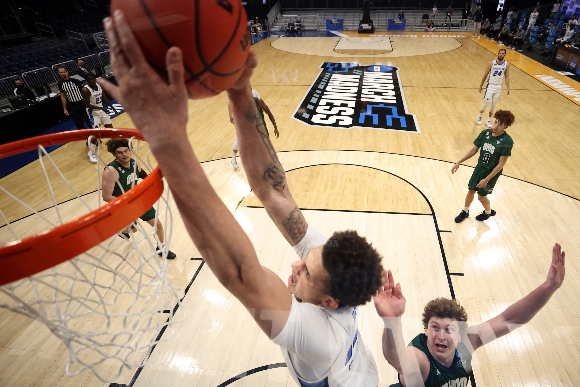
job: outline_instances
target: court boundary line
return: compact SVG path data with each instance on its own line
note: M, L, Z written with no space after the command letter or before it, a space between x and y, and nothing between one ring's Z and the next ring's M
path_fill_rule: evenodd
M441 231L439 228L435 211L428 198L422 191L409 181L391 172L383 170L379 168L357 164L345 163L324 163L322 164L311 164L289 169L284 172L291 172L296 170L318 166L330 166L341 165L354 166L372 169L385 173L400 179L411 186L421 194L431 210L431 214L372 211L341 210L323 209L313 209L298 207L302 210L321 211L346 212L372 213L383 214L425 215L432 216L441 254L442 259L452 300L456 299L451 276L464 276L464 273L450 272L449 269L441 236ZM239 374L216 387L224 387L250 374L268 369L268 366L262 366ZM477 387L474 373L470 374L470 380L473 387ZM244 208L263 209L263 206L241 206ZM242 199L235 208L236 211L240 206ZM244 198L250 195L248 193ZM452 232L447 230L443 232Z
M449 270L440 232L435 211L427 196L416 186L407 180L391 172L375 167L350 163L322 163L320 164L314 164L293 168L286 171L287 172L309 167L318 166L331 166L340 165L353 166L372 169L381 172L386 173L403 181L415 189L422 196L429 206L433 220L442 258L452 300L455 299L455 294L450 276L449 275ZM340 212L347 212L345 211L337 210ZM387 213L385 212L376 212L379 213Z
M284 363L276 363L254 368L250 370L241 373L219 384L217 387L224 387L229 385L245 377L265 370L279 368L284 368L288 366Z
M184 294L179 303L177 303L171 311L172 315L175 315L181 304L187 295L188 292L201 270L204 266L205 262L202 258L190 258L189 261L201 261L201 263L197 269L189 283L184 290ZM133 376L128 384L123 384L113 383L109 384L109 387L132 387L135 383L140 375L143 369L147 364L147 362L136 370ZM159 341L167 329L167 324L160 330L155 340ZM153 345L143 361L147 361L150 357L157 345L158 344ZM165 310L160 313L165 313L170 312ZM179 324L183 323L183 321L178 323Z
M442 162L452 164L456 162L423 156L382 151L349 149L298 149L294 150L280 150L275 153L307 152L354 152L373 153L393 155L418 158ZM577 198L570 195L542 185L516 177L508 175L502 173L502 176L513 179L536 186L580 202L580 198ZM208 162L211 162L231 159L231 155L226 157L217 158L201 162L201 164ZM460 164L464 167L475 169L475 167L464 164Z

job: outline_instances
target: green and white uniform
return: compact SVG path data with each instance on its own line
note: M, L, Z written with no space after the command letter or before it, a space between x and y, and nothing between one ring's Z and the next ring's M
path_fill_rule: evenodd
M136 185L138 178L138 173L139 171L135 164L135 160L130 158L130 166L127 168L123 167L117 160L112 161L107 165L114 167L119 174L119 180L115 182L115 186L112 195L117 197L128 191ZM152 206L145 214L140 217L142 220L147 221L155 218L155 210Z
M430 363L430 370L427 378L424 383L424 387L452 387L450 386L463 387L467 385L473 372L471 365L471 361L472 357L465 345L461 341L457 346L455 355L452 363L450 367L445 367L434 359L427 346L427 338L425 334L421 333L414 338L409 345L418 349L425 353ZM389 387L401 387L401 383L395 383Z
M512 138L505 131L501 136L493 137L491 129L486 129L481 132L474 142L474 145L480 148L480 153L477 165L468 183L468 190L477 191L480 196L484 196L491 194L496 183L502 173L503 169L498 172L488 183L484 188L478 190L477 185L482 179L486 178L499 163L501 156L511 156L511 152L514 143Z
M265 129L268 136L269 136L269 132L267 128L266 122L264 117L264 113L262 109L259 107L258 102L261 98L258 92L257 91L252 89L252 93L254 100L256 104L257 109L261 117Z

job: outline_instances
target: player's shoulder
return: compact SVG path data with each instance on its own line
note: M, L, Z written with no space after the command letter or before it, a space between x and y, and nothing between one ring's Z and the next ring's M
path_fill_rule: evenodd
M509 144L510 142L513 146L514 141L512 137L506 132L504 134L505 138L505 142Z

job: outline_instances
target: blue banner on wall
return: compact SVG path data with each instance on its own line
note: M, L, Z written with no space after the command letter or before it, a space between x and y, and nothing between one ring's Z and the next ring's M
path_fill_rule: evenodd
M343 30L344 19L326 19L326 30L329 31L336 31Z

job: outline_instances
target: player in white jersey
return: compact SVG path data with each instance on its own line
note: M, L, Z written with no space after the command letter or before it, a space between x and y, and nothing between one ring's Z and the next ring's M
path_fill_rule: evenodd
M116 116L118 116L118 112L110 102L107 96L103 92L101 87L96 83L96 79L94 75L89 72L86 77L88 84L83 87L82 94L84 105L93 124L93 127L98 128L102 126L109 128L113 128L112 123L107 110L103 106L103 101L110 107L112 108ZM93 151L93 147L91 145L88 153L89 159L92 163L97 163L97 157ZM96 139L92 138L92 145L97 145Z
M279 296L275 311L261 312L263 319L271 319L266 328L258 321L265 333L280 347L290 373L298 385L303 387L314 386L343 387L352 386L369 387L378 385L378 372L373 358L365 345L358 331L357 316L357 306L366 303L369 295L374 295L380 285L378 275L383 271L380 262L380 256L368 242L354 231L335 232L329 240L310 227L291 195L282 166L272 145L256 103L252 103L253 96L249 83L249 78L257 62L251 53L247 70L239 81L228 92L231 112L234 119L239 147L242 154L251 156L242 159L250 186L282 234L294 248L300 260L292 263L292 272L288 279L287 290L291 297Z
M162 79L146 60L121 11L116 10L113 18L106 18L104 22L110 48L113 69L119 87L100 79L99 84L126 108L135 125L144 136L169 185L187 231L210 269L224 287L243 304L263 332L285 351L291 375L299 386L378 387L378 371L358 333L356 307L370 301L382 285L382 258L372 245L354 231L335 232L328 240L311 228L291 195L283 168L270 141L252 94L249 80L257 63L255 53L251 51L243 74L228 91L241 153L249 156L242 159L250 186L281 233L296 250L301 258L291 264L291 272L286 285L276 273L262 266L248 236L214 190L192 148L187 133L187 90L184 83L183 52L177 47L169 48L166 57L168 79Z
M505 60L506 48L501 48L498 52L498 56L496 60L491 61L486 70L480 84L479 90L480 94L483 90L483 85L486 80L488 81L485 91L484 98L484 102L477 120L479 126L482 122L482 116L487 106L491 103L488 120L486 122L486 127L492 127L491 118L493 115L496 105L499 100L501 92L504 77L507 88L507 94L510 94L509 72L510 64Z
M103 126L107 128L113 128L111 119L106 108L103 106L103 102L113 109L115 116L118 116L118 112L103 92L101 87L96 83L96 79L94 75L88 74L86 78L88 84L83 87L82 94L84 103L90 117L92 117L93 125L96 128Z

